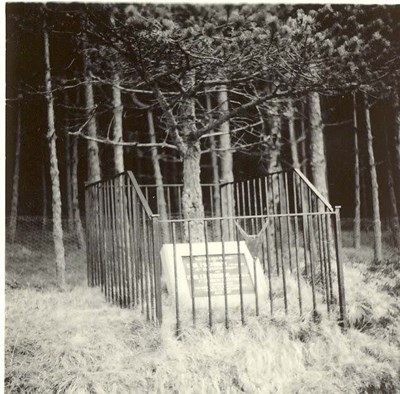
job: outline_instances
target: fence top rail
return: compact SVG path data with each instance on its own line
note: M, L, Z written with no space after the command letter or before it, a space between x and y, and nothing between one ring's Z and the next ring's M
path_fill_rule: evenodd
M174 184L168 184L164 183L163 185L151 184L140 184L139 186L140 188L153 187L183 187L183 185L182 183ZM203 187L219 186L222 184L206 183L201 183L202 188Z
M295 172L306 184L319 199L332 213L334 210L330 203L328 201L316 188L309 180L300 170L295 168L294 170Z
M149 205L147 200L144 195L133 174L132 171L124 171L126 172L119 173L108 178L93 182L89 183L85 183L85 188L92 187L96 185L104 184L119 177L126 176L130 181L133 186L144 209L147 215L152 218L160 215L153 213Z
M335 216L335 212L329 211L325 211L323 212L309 212L301 213L279 214L257 215L236 216L218 217L189 218L164 219L159 219L159 223L181 223L193 221L217 221L226 220L249 219L265 219L265 220L273 218L292 217L297 217L320 216Z
M116 178L127 174L130 171L126 171L124 172L118 173L112 176L92 182L85 182L85 188L88 188L95 185L105 183Z
M153 214L148 202L144 195L133 174L132 171L128 171L127 174L131 182L134 187L137 194L140 200L145 211L149 217L158 217L158 215Z

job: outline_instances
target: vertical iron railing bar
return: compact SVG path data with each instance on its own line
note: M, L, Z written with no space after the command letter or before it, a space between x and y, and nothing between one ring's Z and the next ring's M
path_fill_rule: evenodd
M213 191L211 187L208 187L210 202L210 216L213 217L214 215L214 210L213 195Z
M332 272L332 262L331 264L332 258L331 253L330 242L331 244L330 236L331 232L330 231L331 222L332 220L330 215L327 215L326 218L327 241L327 247L328 263L329 283L330 293L330 297L331 305L333 302L333 293Z
M222 220L224 219L220 219L219 222L220 226L221 240L222 258L223 266L223 276L224 292L224 296L225 318L225 326L227 330L229 327L228 302L227 287L226 266L225 244L223 231L223 227Z
M319 215L315 218L317 219L318 229L319 242L320 260L320 269L321 281L321 285L323 292L325 289L325 283L324 262L324 257L323 242L323 238L321 222L322 217L323 216ZM324 298L325 296L325 301L327 301L327 298L325 293Z
M141 249L139 241L138 229L138 225L139 221L137 208L138 204L137 203L138 197L136 191L132 185L130 185L132 200L131 204L132 212L131 211L133 234L133 244L135 248L134 261L134 266L135 300L135 306L140 304L140 269Z
M339 303L340 323L343 328L348 328L348 322L346 309L346 305L344 283L344 278L341 252L341 245L342 239L341 239L340 216L340 206L335 206L335 237L336 253L337 275L338 289L339 299Z
M91 265L92 255L92 249L94 242L92 236L92 227L88 224L92 222L91 215L91 210L89 205L89 201L92 201L91 194L93 188L85 188L85 210L86 226L85 231L86 229L87 249L86 258L87 280L87 284L90 288Z
M133 256L132 249L130 234L129 206L129 182L128 178L125 174L122 178L122 182L123 188L122 193L123 197L124 227L124 234L126 246L126 275L127 297L127 307L130 308L132 304L132 294L131 277L132 279L131 261Z
M108 186L105 181L102 185L104 196L105 217L106 235L106 242L107 246L106 253L107 268L108 276L107 274L108 297L108 302L114 302L113 296L114 298L113 292L114 290L112 284L112 263L111 265L112 258L111 253L112 255L112 247L113 249L111 234L110 226L109 211L109 205Z
M163 188L166 190L167 198L167 203L168 217L170 218L172 214L171 200L170 191L170 187L165 187L167 188Z
M327 237L327 232L326 225L325 216L321 216L322 234L323 240L324 238L323 245L323 253L324 259L323 263L325 280L324 287L325 285L325 298L327 309L328 316L330 313L330 303L329 284L329 280L328 265L327 258L328 254L326 241ZM326 207L323 207L324 211L326 212Z
M190 273L191 293L192 309L192 314L193 326L196 327L196 314L195 295L194 281L193 272L193 259L192 242L191 229L192 225L192 221L190 219L188 222L188 241L189 245Z
M294 231L295 242L295 248L296 268L297 284L298 288L299 310L301 316L302 314L302 307L301 284L300 279L299 256L299 248L298 235L299 229L298 222L298 218L296 215L294 218L295 232ZM296 184L297 182L297 178L294 178L294 173L292 173L293 175L293 195L294 213L296 214L298 213L297 200L297 188Z
M308 225L309 230L310 248L310 269L311 283L312 293L313 311L313 315L316 316L317 312L316 294L315 283L315 267L314 256L316 255L313 250L313 245L314 247L312 240L314 235L313 228L313 216L311 213L308 215L309 223L309 227Z
M300 183L300 199L302 206L302 211L303 231L303 237L304 257L304 261L305 275L307 279L308 277L307 254L307 249L310 245L307 243L308 225L307 215L306 217L307 210L304 201L305 203L305 197L303 194L303 185L304 184Z
M290 217L291 216L287 215L287 221L288 241L289 262L290 273L292 274L293 270L292 265L291 241L291 232ZM289 196L289 191L287 173L286 171L284 174L283 172L284 180L284 192L285 196L286 212L288 214L290 213Z
M150 320L154 320L155 305L154 304L154 277L153 275L154 271L153 264L154 266L154 261L152 251L152 231L151 227L153 222L151 218L147 218L147 241L148 247L147 245L149 258L148 260L149 264L148 265L148 272L150 292L149 296L150 298Z
M257 262L258 256L257 254L258 250L253 250L255 251L251 253L255 255L252 256L253 260L253 266L254 282L255 300L255 304L256 316L259 316L259 307L258 288L258 281ZM256 239L254 248L258 245L258 239L257 241ZM252 221L253 222L257 219L253 218Z
M111 238L110 243L112 245L110 255L111 280L112 290L112 302L115 303L117 298L116 290L117 291L115 271L115 236L113 230L112 204L111 203L111 192L112 194L111 186L109 181L106 182L107 186L108 204L107 203L108 208L109 226L109 233Z
M246 209L245 186L244 182L241 183L242 199L242 215L246 215L247 213ZM247 224L245 219L244 222L244 226L243 227L246 232L247 230Z
M95 265L94 278L94 282L95 286L98 286L100 282L100 263L101 259L100 248L100 242L96 242L96 254ZM101 231L99 221L99 192L98 187L97 185L95 196L96 196L95 201L96 212L95 219L94 223L95 223L96 232L98 241L100 238Z
M257 186L258 182L256 182L256 179L253 179L253 189L254 207L254 211L255 215L261 214L262 216L262 212L259 212L258 209L258 199ZM258 228L259 220L259 219L255 219L255 223L256 233L257 233L260 231L257 229L262 227L262 225L259 227Z
M242 324L245 324L243 294L242 274L241 259L240 241L239 236L238 228L236 226L236 240L237 244L238 260L238 269L239 283L240 303L240 308L241 318Z
M144 211L141 205L137 206L139 219L142 227L139 231L138 227L139 241L139 245L141 246L140 265L139 263L140 271L140 287L141 309L142 313L144 314L146 310L146 300L147 302L146 296L147 296L146 292L145 267L146 257L146 253L144 231L144 227L143 223L145 219Z
M274 215L273 220L273 233L275 248L275 254L276 270L278 277L280 273L279 264L279 253L278 246L277 225L277 219ZM272 210L273 215L277 214L275 207L275 190L273 176L270 177L270 183L271 187L270 188L271 192L271 196Z
M163 318L162 307L161 281L161 264L160 257L158 252L160 249L160 225L157 218L153 218L153 253L155 260L154 268L155 284L156 309L156 317L159 327L162 323Z
M183 185L180 185L178 189L178 206L179 218L181 218L183 217L182 210L182 199Z
M102 184L100 184L99 189L99 195L98 199L99 205L98 210L99 208L99 214L101 234L100 240L101 246L100 244L101 261L100 259L101 271L101 290L106 296L105 275L106 264L105 263L105 254L106 242L105 227L104 222L103 189Z
M179 299L178 279L177 266L177 262L176 241L175 224L173 221L172 226L172 230L173 248L174 270L174 281L175 297L175 301L176 323L176 335L179 336L181 327L180 326L180 320Z
M122 257L121 262L122 284L122 303L125 308L127 305L127 300L126 277L126 257L127 253L126 249L125 226L125 212L123 199L124 199L123 179L123 175L117 178L118 182L117 187L118 185L119 207L119 211L117 212L119 215L119 221L117 221L117 225L119 222L120 230L120 237Z
M119 178L113 178L111 182L112 198L113 221L114 237L115 235L114 242L116 242L116 258L114 262L116 269L116 274L118 293L118 301L121 307L123 306L122 291L122 279L121 275L122 249L120 236L119 231L119 224L117 218L117 194L116 196L117 191L116 182Z
M203 228L205 244L206 262L206 267L207 289L208 305L209 323L209 327L212 328L213 322L212 310L211 289L210 268L209 254L208 245L208 240L207 227L206 220L204 220L203 223Z

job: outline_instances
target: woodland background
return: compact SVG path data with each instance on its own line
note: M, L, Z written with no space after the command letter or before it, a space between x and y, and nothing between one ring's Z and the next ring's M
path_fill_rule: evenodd
M399 289L400 129L399 78L400 7L393 5L169 5L161 4L7 3L6 8L6 213L7 217L6 276L6 389L10 392L25 391L56 392L122 392L134 387L140 390L226 391L341 392L395 392L399 389ZM308 320L288 315L287 319L249 322L249 326L213 335L191 331L181 344L164 327L162 331L147 326L140 315L106 305L97 293L85 285L85 215L84 184L131 169L140 184L184 183L183 210L187 218L203 215L199 188L200 182L223 182L299 167L334 205L342 206L350 330L344 334L333 321L314 326Z

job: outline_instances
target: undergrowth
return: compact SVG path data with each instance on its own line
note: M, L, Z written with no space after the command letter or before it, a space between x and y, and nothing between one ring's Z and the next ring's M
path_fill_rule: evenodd
M335 320L324 318L316 325L308 315L302 317L294 316L248 318L245 326L236 325L227 330L220 324L211 332L207 329L185 328L178 339L168 323L159 328L147 323L139 311L122 309L107 303L98 289L88 289L84 283L85 262L69 256L68 274L69 288L64 294L57 291L50 280L52 273L46 262L33 267L30 258L8 254L6 300L5 385L6 392L73 393L142 393L146 392L175 393L393 393L400 392L400 327L399 294L396 289L398 277L398 255L394 254L379 264L371 262L370 251L355 252L346 248L345 282L350 328L343 332Z

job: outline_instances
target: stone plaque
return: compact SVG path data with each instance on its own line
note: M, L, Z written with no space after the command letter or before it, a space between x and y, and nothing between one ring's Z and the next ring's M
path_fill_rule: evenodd
M192 306L192 296L194 296L196 307L208 307L208 297L210 293L212 307L224 307L225 298L224 287L224 262L225 266L226 292L229 306L240 306L240 287L239 260L240 266L243 300L245 304L255 304L255 288L254 265L253 259L244 241L239 242L240 255L238 251L238 242L224 242L223 247L221 242L214 242L208 243L208 256L204 243L192 243L191 254L189 244L175 244L175 250L173 244L164 244L161 250L161 255L163 267L163 276L167 286L169 294L175 295L175 274L177 278L178 293L180 306ZM257 259L255 263L257 276L257 292L259 297L266 295L266 281L260 264ZM209 278L207 278L207 266Z
M207 262L209 267L210 285L210 292L212 296L219 296L224 295L224 257L225 259L225 273L227 294L240 294L239 271L239 254L229 254L224 256L222 255L209 255L207 260L207 255L192 256L192 262L194 297L208 297ZM242 290L243 294L254 293L254 287L246 261L245 254L240 254L240 262L242 281ZM191 281L191 271L190 256L182 256L187 281L192 295Z

